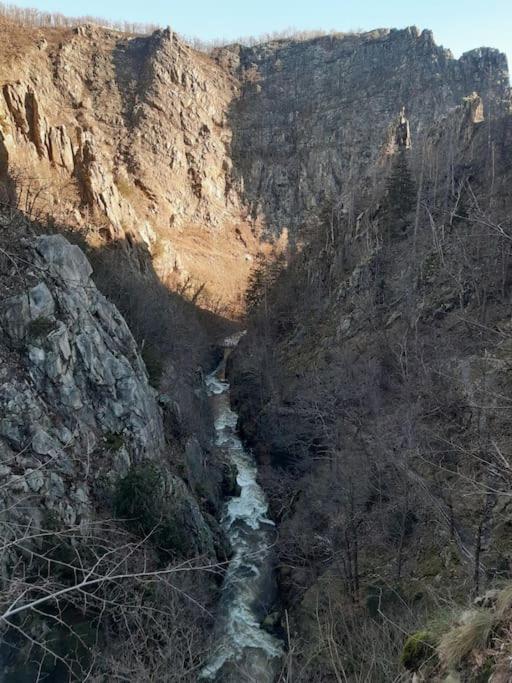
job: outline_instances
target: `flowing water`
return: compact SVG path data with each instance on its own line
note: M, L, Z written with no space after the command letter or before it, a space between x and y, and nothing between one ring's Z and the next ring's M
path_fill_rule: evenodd
M267 517L268 505L265 494L257 482L257 469L253 456L245 450L236 430L237 416L230 408L229 385L224 379L225 360L214 373L208 377L206 382L215 417L216 443L227 452L230 460L237 468L237 480L241 490L241 495L228 500L225 506L222 523L225 532L230 541L233 552L224 581L218 609L215 633L215 648L206 667L201 674L201 680L229 682L273 683L279 671L283 653L283 642L261 628L261 622L276 598L276 587L274 574L274 556L272 546L275 539L274 523Z

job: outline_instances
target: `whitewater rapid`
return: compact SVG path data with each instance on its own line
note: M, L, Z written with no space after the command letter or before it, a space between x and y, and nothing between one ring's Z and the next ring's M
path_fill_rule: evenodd
M261 622L274 602L276 595L273 544L275 540L275 526L268 516L268 504L264 492L257 482L257 469L253 456L245 450L236 430L237 416L230 408L229 385L224 378L225 360L215 372L208 376L206 382L215 417L216 444L225 451L237 470L237 481L241 490L240 496L227 500L223 514L222 526L231 544L233 552L223 584L216 622L214 651L200 676L201 680L232 682L273 683L279 671L283 654L283 642L261 628Z

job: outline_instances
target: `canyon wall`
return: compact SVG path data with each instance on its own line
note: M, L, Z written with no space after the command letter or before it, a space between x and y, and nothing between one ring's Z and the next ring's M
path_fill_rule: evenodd
M237 492L233 472L211 444L213 425L200 384L214 359L195 306L236 316L254 259L277 243L312 240L303 250L290 251L291 266L284 275L274 270L264 301L231 365L244 434L254 445L277 525L282 599L291 620L285 625L307 682L340 673L322 638L327 631L352 672L379 663L383 681L396 676L403 631L382 637L374 605L391 604L390 618L401 620L407 603L407 628L416 627L432 603L423 598L446 584L445 599L458 599L490 578L504 579L512 564L508 549L492 539L509 537L509 479L496 479L511 429L499 402L508 392L511 236L508 230L511 138L510 90L505 57L493 49L477 49L457 59L435 44L431 33L413 28L220 48L207 55L193 50L169 29L141 37L90 25L39 30L3 22L0 26L0 331L0 436L3 518L9 544L3 580L16 603L29 558L38 586L47 591L84 575L84 560L95 566L95 544L84 542L90 525L107 524L98 537L106 557L135 573L201 557L219 572L229 552L218 526L222 497ZM191 595L200 615L176 616L174 577L168 586L132 583L114 607L106 590L92 612L88 593L70 607L98 619L103 605L113 630L102 672L145 680L149 651L166 655L149 663L154 679L196 680L211 629L201 610L216 597L211 577L182 585L182 597ZM39 538L27 548L24 537L32 530L72 540L55 557ZM94 258L96 285L84 253L56 233L65 229ZM190 299L182 311L169 288ZM366 638L384 645L385 656L376 653ZM38 635L38 620L28 623L30 639ZM493 467L480 470L482 449ZM495 495L474 487L475 480L493 488ZM155 624L153 616L164 607L169 611ZM227 324L215 318L217 337ZM131 618L123 631L127 604Z
M232 105L233 150L234 166L242 181L246 200L255 216L262 212L269 230L279 232L285 226L297 233L301 226L311 221L329 201L343 202L348 212L353 207L355 191L371 192L379 181L386 158L393 151L397 117L403 106L410 122L413 146L420 151L423 136L439 118L461 103L462 98L476 92L483 98L485 111L490 116L498 116L510 108L510 91L506 57L494 49L477 49L455 60L450 51L436 45L432 33L412 28L402 30L378 30L360 35L328 36L305 42L282 41L239 51L238 73L242 83L241 95Z
M492 637L472 642L465 625L475 628L482 606L491 607L493 590L510 583L512 563L510 489L510 316L512 273L511 233L512 119L505 102L501 115L485 117L486 103L474 93L419 133L421 156L411 147L401 135L408 125L400 122L395 138L402 142L391 158L386 180L368 196L362 179L356 206L363 216L355 223L342 205L324 214L306 246L292 254L288 267L277 273L262 267L250 291L252 306L247 333L232 358L230 378L241 431L258 459L260 476L278 526L279 578L297 681L334 680L338 671L346 671L348 680L495 681L510 679L510 663L502 654L510 625L510 602L496 620ZM458 613L450 635L450 611Z
M210 308L221 301L236 309L255 255L268 249L264 240L291 234L295 240L306 223L311 224L330 201L341 202L349 213L354 210L355 185L361 181L368 195L380 182L387 159L393 151L396 119L403 106L410 123L414 149L421 149L423 133L473 91L481 95L489 122L510 107L510 91L505 57L493 49L478 49L455 60L450 52L436 45L430 31L383 29L364 34L328 36L302 42L285 40L252 47L230 46L206 55L193 50L169 29L142 38L87 25L71 29L30 29L3 23L5 61L0 72L0 175L12 177L23 210L48 214L63 223L81 228L92 243L120 239L146 244L161 279L174 287L185 286L193 293L201 288L202 304Z
M221 291L225 301L233 301L243 284L256 244L251 224L244 215L232 179L229 149L232 134L225 116L236 89L236 81L204 55L194 52L170 31L160 31L149 37L132 37L88 25L71 30L45 31L9 26L3 29L10 38L3 46L16 45L9 67L4 64L1 75L0 116L0 172L9 173L17 187L22 210L51 215L54 220L84 229L93 244L110 239L144 243L152 253L154 265L162 280L175 285L191 279L196 287L206 283L212 297ZM11 34L21 33L23 45L18 47Z

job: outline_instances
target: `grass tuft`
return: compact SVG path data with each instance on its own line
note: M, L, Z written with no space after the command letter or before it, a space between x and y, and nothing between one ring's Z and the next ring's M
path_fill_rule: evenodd
M463 622L445 634L441 639L438 649L439 658L448 669L456 668L473 650L484 648L487 644L493 629L496 624L497 618L494 612L487 610L474 610L463 615Z

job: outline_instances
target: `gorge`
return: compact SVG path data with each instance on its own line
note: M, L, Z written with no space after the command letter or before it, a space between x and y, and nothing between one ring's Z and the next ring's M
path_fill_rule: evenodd
M417 27L280 39L196 50L170 28L140 35L94 25L33 26L1 13L0 38L0 679L10 683L37 680L66 681L385 681L509 681L512 615L512 456L510 452L512 231L512 97L506 56L491 48L477 48L457 58Z

